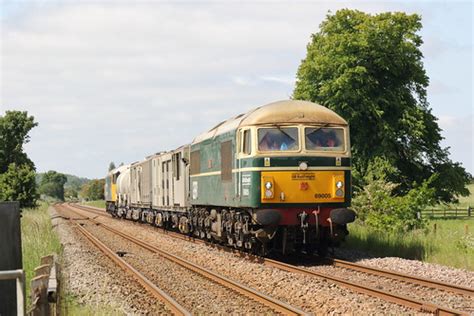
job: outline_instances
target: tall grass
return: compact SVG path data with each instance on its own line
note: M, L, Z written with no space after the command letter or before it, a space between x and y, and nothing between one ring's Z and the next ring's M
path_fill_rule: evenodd
M23 266L26 276L26 282L27 306L29 306L30 281L34 276L34 269L40 265L41 257L51 254L61 254L61 245L58 236L52 227L47 203L41 202L38 208L34 209L25 209L22 211L21 226L22 246Z
M30 291L30 284L31 280L34 276L34 269L40 265L41 257L51 254L55 254L59 255L61 264L62 248L59 237L53 228L48 210L49 205L42 201L37 209L24 209L22 212L21 226L22 244L23 266L26 276L26 285L27 307L29 310L31 304ZM123 313L114 309L109 306L90 306L79 304L76 299L71 293L61 292L61 308L65 315L117 315Z
M428 229L402 233L376 232L369 228L356 223L349 225L349 235L346 242L342 247L350 249L357 249L365 251L372 255L379 256L395 256L410 259L415 259L474 271L474 219L434 219L429 221Z

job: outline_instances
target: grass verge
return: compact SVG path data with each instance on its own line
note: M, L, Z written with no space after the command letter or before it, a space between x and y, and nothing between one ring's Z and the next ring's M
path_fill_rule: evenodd
M400 233L376 232L368 228L356 223L350 224L348 228L350 233L346 241L343 245L343 248L360 250L365 251L374 256L395 256L409 259L413 259L455 267L474 271L474 219L435 219L429 220L428 228L424 230L419 230L406 233Z
M34 209L24 209L22 212L21 225L22 245L23 267L26 277L26 286L27 306L30 306L30 284L31 280L34 276L34 269L40 265L41 257L54 253L59 254L61 253L61 244L58 236L52 227L47 203L41 202L38 208Z
M23 267L26 277L26 286L27 310L29 310L31 302L30 293L30 284L31 280L34 276L34 269L40 265L41 257L55 253L61 257L62 252L62 248L59 237L53 228L48 210L49 204L45 202L40 202L39 206L34 209L24 209L22 212L21 224L22 244ZM76 298L69 293L61 293L61 309L65 315L118 315L122 313L107 306L85 306L78 303Z
M97 200L93 201L87 201L82 203L82 204L87 205L88 205L100 208L104 208L105 210L105 200Z

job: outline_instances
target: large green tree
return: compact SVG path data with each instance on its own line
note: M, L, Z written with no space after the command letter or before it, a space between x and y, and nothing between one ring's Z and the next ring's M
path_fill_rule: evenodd
M19 201L21 207L34 207L36 204L37 195L36 191L35 172L28 164L18 165L15 163L8 164L8 170L5 172L0 174L0 201Z
M29 135L28 135L32 128L38 125L34 120L34 116L28 116L27 111L6 111L5 115L0 117L0 173L7 172L9 164L14 163L17 165L27 165L34 169L34 164L28 157L23 148L24 144L29 143Z
M400 190L406 192L416 184L420 184L434 174L438 174L431 183L437 200L446 202L456 200L456 195L465 195L469 193L465 186L471 177L460 164L450 160L448 149L440 147L441 130L428 104L426 91L429 81L424 68L420 48L422 40L418 32L422 27L420 15L414 14L409 15L400 12L371 15L355 10L344 9L328 15L317 33L312 35L311 41L307 47L307 56L302 62L297 73L297 81L293 96L295 99L308 100L319 103L337 112L348 121L351 127L351 139L354 168L363 178L371 161L377 156L389 160L398 171L392 180L401 183Z
M35 179L35 168L34 164L23 150L23 146L29 141L29 133L31 129L38 125L34 120L34 116L28 116L27 112L15 111L6 111L5 115L0 116L0 201L19 201L21 207L32 207L36 205L37 196Z
M64 185L67 181L67 177L63 174L59 173L55 171L48 171L42 176L39 188L40 193L45 195L51 197L61 200L64 200Z

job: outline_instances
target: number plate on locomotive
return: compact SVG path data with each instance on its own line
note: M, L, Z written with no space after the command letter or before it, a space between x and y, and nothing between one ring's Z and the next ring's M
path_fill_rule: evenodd
M314 180L315 178L315 174L313 173L292 173L292 180Z

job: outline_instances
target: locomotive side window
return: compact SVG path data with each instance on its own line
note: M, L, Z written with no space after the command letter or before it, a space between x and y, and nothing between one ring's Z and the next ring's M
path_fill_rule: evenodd
M190 172L191 175L198 174L200 173L200 151L199 150L191 152L191 158L190 156L191 161Z
M260 128L258 131L258 147L259 151L291 151L298 150L299 148L298 128L294 127L289 128Z
M228 181L232 180L232 141L227 141L222 143L221 144L221 180L224 181Z
M344 141L344 130L341 128L305 128L305 136L306 148L307 150L330 151L343 151L345 146Z
M177 152L179 153L173 154L173 156L174 174L176 178L177 181L180 180L180 170L181 156L181 152Z
M245 130L243 133L243 137L242 152L245 154L251 154L251 131L249 130Z

